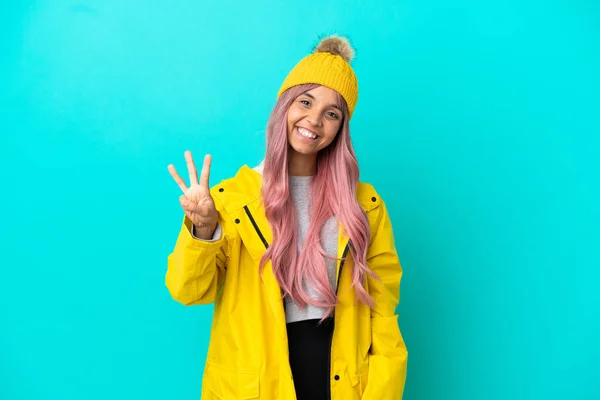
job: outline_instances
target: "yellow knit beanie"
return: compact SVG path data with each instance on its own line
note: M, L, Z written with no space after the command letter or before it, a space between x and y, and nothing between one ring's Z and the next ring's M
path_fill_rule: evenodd
M323 39L319 43L311 54L302 59L292 70L286 78L278 93L278 98L286 90L294 86L309 83L316 83L334 90L338 92L345 100L351 117L357 102L358 94L358 84L356 76L350 64L354 56L354 51L347 38L333 35Z

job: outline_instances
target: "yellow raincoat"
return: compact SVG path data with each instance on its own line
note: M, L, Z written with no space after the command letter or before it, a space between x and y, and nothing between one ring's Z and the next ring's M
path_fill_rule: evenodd
M221 238L213 242L197 240L191 236L191 221L185 217L173 252L169 255L166 283L172 298L185 305L215 303L211 335L202 385L202 400L232 399L296 400L293 380L288 358L286 323L281 290L268 261L261 276L258 271L260 258L272 239L272 233L264 212L260 194L262 174L244 165L235 176L213 187L211 192L220 215ZM398 326L396 313L402 270L395 248L391 223L385 205L372 186L361 182L357 191L357 199L367 214L371 230L371 239L367 255L367 264L382 280L366 277L366 288L377 304L373 310L357 300L351 284L352 258L348 248L348 238L340 228L338 239L338 258L345 258L337 262L338 292L339 303L335 307L330 370L331 400L388 400L402 398L407 368L407 351Z

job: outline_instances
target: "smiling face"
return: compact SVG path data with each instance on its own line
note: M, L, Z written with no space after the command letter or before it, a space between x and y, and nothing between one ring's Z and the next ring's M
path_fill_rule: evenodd
M306 156L315 155L332 143L340 129L343 119L343 114L339 106L339 95L333 90L322 85L297 97L290 106L287 115L287 132L290 151Z

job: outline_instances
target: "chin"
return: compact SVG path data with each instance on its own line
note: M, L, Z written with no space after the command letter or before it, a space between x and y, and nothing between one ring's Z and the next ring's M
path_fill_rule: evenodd
M314 149L309 149L304 146L300 145L296 145L292 143L291 145L290 143L290 150L294 151L294 152L305 155L312 155L318 153L318 150Z

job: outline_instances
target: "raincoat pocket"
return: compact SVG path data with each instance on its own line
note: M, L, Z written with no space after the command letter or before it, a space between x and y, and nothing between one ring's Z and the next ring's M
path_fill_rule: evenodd
M361 398L363 394L368 382L368 371L362 373L358 376L359 380L359 391Z
M358 394L359 398L362 398L362 396L366 387L368 380L368 369L363 372L351 376L351 383L353 387Z
M352 385L353 393L352 399L357 399L355 398L361 399L367 385L367 381L369 376L369 371L367 370L364 372L360 372L356 374L350 375L350 384Z
M206 366L206 370L203 385L220 399L234 399L247 400L259 398L259 370L250 369L236 370L224 367L208 360Z

